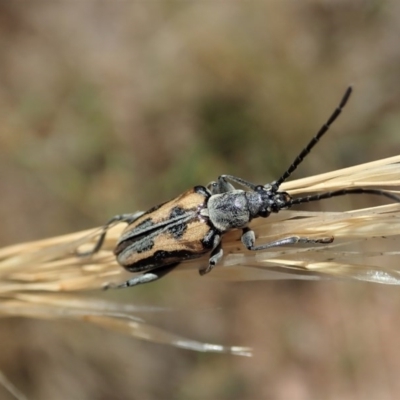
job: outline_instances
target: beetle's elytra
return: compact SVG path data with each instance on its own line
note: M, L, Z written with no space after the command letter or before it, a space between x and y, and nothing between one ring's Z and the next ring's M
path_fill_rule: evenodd
M247 226L252 219L260 217L266 218L271 214L298 204L350 194L370 194L383 196L400 203L400 198L387 191L378 189L350 188L292 199L289 193L279 191L279 187L296 169L340 114L351 94L353 88L349 87L338 106L327 121L278 180L264 185L256 185L240 178L228 175L221 175L216 182L211 182L207 187L197 186L174 199L152 208L146 212L117 215L106 224L97 242L91 251L80 255L87 256L94 254L101 248L108 229L117 222L124 222L128 224L118 241L114 253L119 264L130 272L143 272L116 287L127 287L149 282L158 279L173 269L182 261L199 257L206 253L210 253L208 267L199 270L201 275L210 272L223 255L221 240L223 234L233 229L242 229L241 241L247 249L256 251L278 246L300 243L325 243L333 241L333 238L312 239L305 237L292 236L268 243L256 245L254 232ZM244 189L237 189L233 184L240 185Z
M186 259L198 257L212 249L216 234L205 217L200 214L206 209L210 195L205 187L198 186L182 194L176 198L146 212L133 221L123 232L114 251L119 263L132 272L136 272L156 268L161 265L170 265Z

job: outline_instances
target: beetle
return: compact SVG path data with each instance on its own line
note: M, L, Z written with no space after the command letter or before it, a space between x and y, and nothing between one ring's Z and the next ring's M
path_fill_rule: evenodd
M172 270L183 261L200 257L210 252L209 264L204 268L199 269L200 276L210 272L223 256L221 240L223 234L234 229L242 229L241 241L248 250L257 251L279 246L301 243L329 243L333 241L333 237L314 239L296 236L291 236L268 243L257 245L254 232L248 226L251 220L259 217L266 218L272 213L277 213L294 205L314 201L350 194L368 194L384 196L399 203L400 198L385 190L361 188L348 188L297 198L293 198L289 193L279 190L280 185L288 179L341 113L352 92L351 85L346 91L338 106L329 118L280 178L266 185L257 185L238 177L227 175L220 175L216 182L212 182L207 186L196 186L176 198L156 206L145 212L117 215L105 224L97 242L91 251L78 254L84 256L92 255L101 249L108 229L116 223L123 222L128 224L121 235L114 250L118 263L130 272L143 272L116 287L120 288L133 286L157 280ZM244 189L237 189L233 184L240 185Z

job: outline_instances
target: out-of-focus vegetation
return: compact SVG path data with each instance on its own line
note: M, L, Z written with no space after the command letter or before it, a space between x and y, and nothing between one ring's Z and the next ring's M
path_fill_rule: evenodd
M283 1L265 2L0 2L0 194L0 246L71 232L101 224L116 213L146 209L194 185L205 184L222 173L235 174L256 182L268 182L279 175L333 110L349 82L356 86L353 98L329 134L303 164L296 176L306 176L400 153L400 45L400 4L395 1L309 1L295 2ZM0 369L31 399L127 399L271 398L276 399L393 399L400 395L399 372L400 289L357 283L287 283L205 284L194 270L192 280L168 277L157 283L103 296L141 305L193 306L193 313L159 314L158 324L202 341L253 346L255 355L251 360L221 355L204 355L138 341L82 324L2 319ZM345 199L312 205L332 210L376 204L376 198Z

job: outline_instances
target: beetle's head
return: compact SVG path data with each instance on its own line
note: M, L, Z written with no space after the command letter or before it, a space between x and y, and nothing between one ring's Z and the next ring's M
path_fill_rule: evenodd
M259 194L260 198L259 210L258 211L257 216L265 218L269 216L272 213L278 213L280 210L288 208L291 206L292 197L286 192L280 192L272 185L268 184L264 186L260 185L255 188L255 192Z

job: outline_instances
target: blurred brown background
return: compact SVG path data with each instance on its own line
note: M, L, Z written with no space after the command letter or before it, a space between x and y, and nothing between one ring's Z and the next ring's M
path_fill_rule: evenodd
M398 154L400 147L400 2L392 1L141 2L81 1L0 2L0 194L0 246L67 233L99 225L115 214L148 208L198 184L205 184L224 172L262 183L278 177L333 110L349 83L356 89L345 113L296 174L297 178ZM101 294L107 298L122 298L134 304L189 306L194 312L155 316L158 326L205 342L253 346L255 355L252 359L221 355L196 353L135 340L83 324L1 319L0 369L31 399L397 399L400 395L400 288L350 282L260 282L236 284L204 283L194 271L192 280L183 280L173 274L159 282L119 293ZM342 209L338 201L313 204L314 209ZM346 207L377 204L369 199L345 200ZM0 399L10 399L10 395L0 386Z

